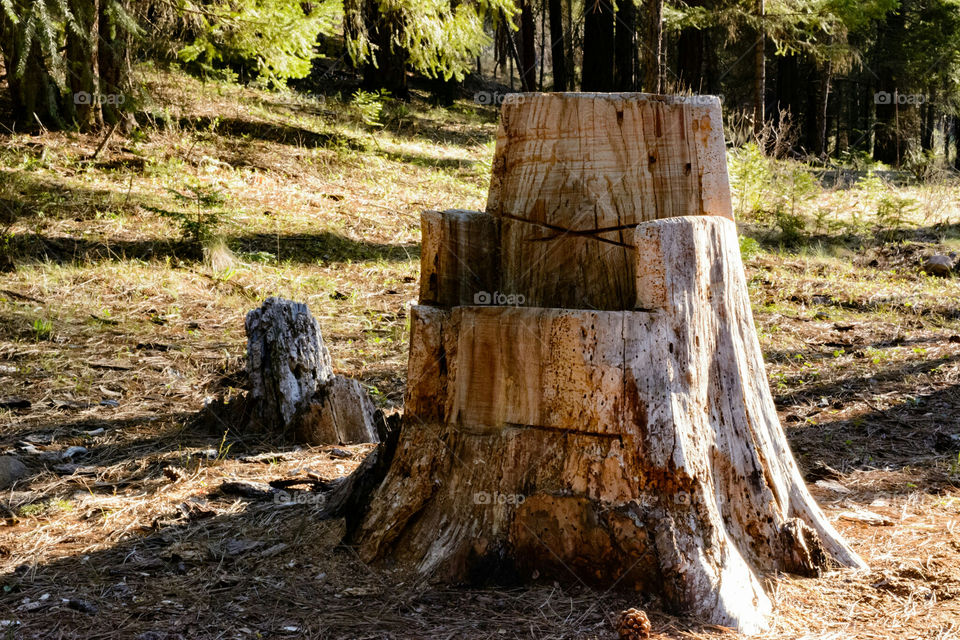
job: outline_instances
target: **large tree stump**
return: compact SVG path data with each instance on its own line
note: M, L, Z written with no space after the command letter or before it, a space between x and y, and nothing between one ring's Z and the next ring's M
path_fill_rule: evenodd
M320 327L305 304L277 298L268 298L262 306L249 312L246 321L248 359L247 363L250 391L247 397L248 421L247 427L280 435L311 444L348 444L378 441L374 405L360 383L334 374L328 350L323 343Z
M536 575L658 594L675 610L750 633L764 628L771 606L760 579L765 572L786 571L814 575L826 565L865 566L827 521L804 485L776 415L752 318L735 225L731 221L719 105L715 99L620 95L557 94L509 97L504 104L487 213L427 212L423 219L421 305L413 309L405 411L396 449L382 448L368 467L384 477L363 505L348 512L348 538L365 561L386 563L431 579L458 582L527 580ZM494 304L505 298L528 306Z

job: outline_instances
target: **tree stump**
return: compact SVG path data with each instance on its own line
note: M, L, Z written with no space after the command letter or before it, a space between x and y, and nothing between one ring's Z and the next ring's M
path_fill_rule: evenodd
M456 582L511 582L540 576L658 594L673 610L752 633L764 628L772 606L760 579L765 572L786 571L814 575L826 565L865 566L826 520L802 481L775 412L755 331L729 200L719 102L714 97L671 98L641 94L537 94L506 98L486 212L426 212L423 217L421 304L413 309L404 417L395 448L382 448L368 468L380 468L383 479L362 506L348 514L348 538L365 561L386 564L436 580Z
M285 436L312 444L345 444L378 442L374 405L360 383L334 374L328 350L323 343L320 327L304 304L278 298L268 298L262 306L249 312L245 323L248 341L247 367L251 390L247 396L248 427Z

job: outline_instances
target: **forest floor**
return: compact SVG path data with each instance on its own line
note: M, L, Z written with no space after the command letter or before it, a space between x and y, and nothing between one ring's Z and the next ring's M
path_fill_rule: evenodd
M0 451L23 459L30 473L0 497L0 636L31 638L612 638L618 612L634 605L648 610L656 633L665 638L734 638L735 633L662 614L657 602L635 595L546 583L515 589L440 588L404 583L388 572L371 570L338 541L341 523L318 521L311 481L346 475L371 446L296 448L203 427L195 418L208 398L236 393L244 384L244 314L272 294L305 301L319 320L337 372L360 380L388 412L402 407L410 303L417 297L420 210L484 207L497 112L465 101L443 110L417 98L410 106L387 104L376 127L368 109L332 98L292 99L234 86L157 74L141 132L112 138L96 160L91 160L101 138L67 133L0 135ZM801 199L807 228L788 237L761 215L743 215L744 254L756 320L778 409L797 459L826 514L871 567L869 573L831 572L817 579L771 575L768 584L778 610L767 638L960 638L960 278L930 278L920 269L924 256L960 249L959 181L942 177L917 186L868 185L821 189ZM220 492L224 480L302 480L296 503L241 498ZM222 240L201 248L182 235L214 230ZM890 218L889 202L908 215Z

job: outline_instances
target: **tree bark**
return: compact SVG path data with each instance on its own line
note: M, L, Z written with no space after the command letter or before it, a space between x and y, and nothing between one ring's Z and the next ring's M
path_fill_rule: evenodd
M845 107L848 103L846 98L843 84L835 84L834 92L834 122L835 140L833 153L835 158L839 160L848 149L849 140L847 138L847 133L848 129L844 126L844 115Z
M406 100L409 96L407 81L407 53L392 41L398 29L403 28L400 15L392 11L381 12L379 0L365 0L363 12L364 23L370 43L375 46L374 59L365 65L363 70L364 86L370 90L387 90L396 98Z
M568 80L567 84L568 90L574 90L576 83L576 63L574 43L576 35L576 28L574 24L574 13L572 0L564 0L566 21L564 26L566 67L568 75Z
M817 102L816 119L816 137L814 149L817 156L825 158L828 154L828 113L832 76L832 66L828 63L819 70L816 91Z
M954 169L960 170L960 131L957 130L960 128L956 115L952 119L953 125L953 129L954 161Z
M99 75L98 64L99 24L100 4L98 0L70 0L68 4L75 22L66 27L66 55L67 79L72 95L72 109L76 123L81 131L89 131L102 125L101 94L97 80Z
M568 76L566 63L564 23L561 0L548 0L551 47L552 72L553 76L553 90L559 92L567 91L568 85Z
M536 32L534 14L531 0L520 0L520 34L521 38L519 68L522 90L527 92L536 91L537 85L537 79Z
M131 65L130 54L133 36L106 11L107 4L104 0L100 0L99 29L100 40L98 52L99 86L101 93L114 98L105 101L102 107L103 122L111 125L124 119L124 128L132 128L136 123L128 108L131 87L130 76Z
M933 139L936 120L933 105L935 101L935 97L932 92L927 94L927 100L919 106L921 118L921 127L920 146L921 150L926 152L933 150Z
M644 82L643 87L645 91L656 94L662 92L663 43L663 33L662 29L663 9L664 4L663 0L647 0L647 40L645 49L646 59L644 66Z
M612 91L614 87L613 78L614 43L615 39L614 26L614 12L611 0L587 0L584 18L584 37L581 87L583 91Z
M7 82L15 120L14 124L22 129L34 129L39 125L59 128L65 125L66 108L61 90L49 68L37 33L29 42L25 38L23 22L31 11L29 3L22 0L13 4L15 14L21 18L21 24L14 24L9 18L5 10L0 7L0 50L3 56Z
M314 444L345 444L379 441L375 423L375 408L359 382L334 375L328 351L323 342L319 326L305 305L278 298L269 298L261 307L248 313L246 323L248 360L247 367L251 389L247 398L249 421L246 428Z
M754 50L754 110L753 115L754 123L753 130L756 137L760 137L765 126L765 96L766 88L765 57L765 46L766 36L763 22L765 18L765 0L757 0L757 15L760 22L757 31L757 39Z
M678 67L677 71L680 88L695 93L704 93L703 73L705 49L705 34L702 30L691 27L686 27L679 32L677 47ZM697 6L699 2L692 5Z
M902 5L898 11L889 12L878 28L878 45L874 48L882 53L883 59L875 61L871 66L879 77L877 89L874 99L876 105L875 120L874 159L898 167L901 159L900 131L897 98L899 88L903 86L905 51L907 47L906 38L906 7Z
M549 94L505 100L486 212L425 213L420 306L413 308L404 416L400 432L331 497L330 515L347 515L347 540L364 560L440 581L511 582L538 576L658 594L676 611L752 633L764 629L771 606L761 579L767 572L786 571L814 575L829 564L864 567L827 521L805 487L781 429L767 383L730 210L719 103L689 99ZM472 286L491 289L513 300L470 296ZM344 509L357 485L370 497ZM471 273L474 279L463 289L451 283ZM530 246L553 246L556 258ZM570 252L570 242L582 242L579 255Z
M635 0L618 0L617 7L615 33L614 88L618 91L633 91L636 87L635 83L636 37L636 24L637 20Z

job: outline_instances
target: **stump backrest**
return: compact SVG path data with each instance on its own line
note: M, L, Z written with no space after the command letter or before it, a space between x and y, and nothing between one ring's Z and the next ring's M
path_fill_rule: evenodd
M719 99L708 96L673 97L644 94L535 93L510 95L503 103L486 213L457 211L424 213L421 285L421 303L448 306L480 304L514 304L552 308L618 310L642 309L649 295L637 288L651 284L634 236L637 224L656 219L694 215L732 216Z

